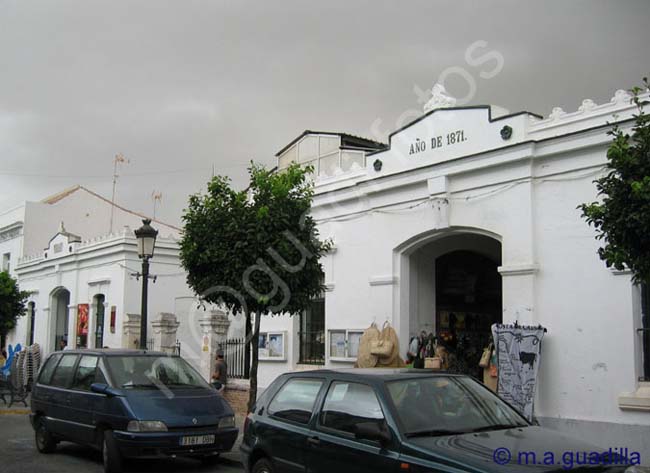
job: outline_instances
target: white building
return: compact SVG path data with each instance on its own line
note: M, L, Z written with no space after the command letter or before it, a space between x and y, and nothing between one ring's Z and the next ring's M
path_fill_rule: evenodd
M327 291L310 312L294 317L265 317L261 324L266 355L260 366L260 386L266 386L277 374L316 362L328 367L352 366L359 334L373 322L390 321L399 334L403 357L410 336L424 330L435 331L448 322L449 312L462 313L465 330L488 336L491 322L542 325L548 329L543 345L535 409L541 423L573 432L603 445L623 445L650 454L650 384L638 381L644 374L640 290L631 283L630 273L608 270L598 257L594 230L587 225L576 206L597 199L593 179L603 173L610 138L608 122L618 121L623 127L630 127L635 110L627 93L619 90L610 102L599 105L586 99L578 111L567 113L556 107L547 119L527 112L510 114L497 107L484 106L441 108L435 105L420 118L391 134L387 147L369 141L350 147L346 135L305 132L277 154L280 170L292 161L315 164L317 177L313 212L323 237L332 239L336 248L324 261Z
M629 447L650 456L650 382L642 360L650 351L642 342L642 291L631 283L630 273L608 270L596 255L598 243L576 206L597 199L593 179L603 173L610 138L608 122L618 121L622 127L631 127L634 110L626 93L619 90L610 102L599 105L586 99L578 111L567 113L556 107L547 119L525 112L512 114L491 106L443 108L436 104L420 118L391 134L387 145L341 133L305 132L286 146L277 155L280 170L293 161L313 164L316 170L313 212L323 237L332 239L336 248L324 259L326 293L307 312L293 317L262 317L259 383L263 389L280 373L312 366L349 367L354 363L358 337L373 322L390 321L398 332L403 356L410 336L423 330L435 332L449 323L451 313L462 315L465 332L473 331L477 340L488 335L491 322L543 325L549 330L544 338L535 409L541 423L575 433L604 446ZM127 314L140 313L140 283L130 275L140 269L132 230L140 225L141 215L114 206L113 231L109 232L111 202L79 186L59 195L0 214L0 254L23 288L32 291L29 316L23 317L8 342L29 342L31 336L49 352L66 333L71 344L123 346L122 329ZM178 263L177 229L156 221L160 234L151 272L160 276L150 287L150 321L161 311L177 314L184 356L198 364L200 310ZM78 315L88 309L87 337L78 339ZM104 320L101 340L97 330L102 309ZM242 329L241 320L231 326L231 335ZM56 231L63 220L67 231Z
M82 186L76 186L38 202L28 202L0 214L0 253L4 266L18 280L21 290L30 291L26 315L18 319L17 328L7 336L7 343L27 345L38 342L45 355L57 349L62 338L71 348L87 347L136 348L133 343L139 333L142 280L135 276L142 268L136 249L136 241L133 231L142 225L143 215L113 204L107 199ZM201 364L203 335L200 320L212 306L202 306L186 283L186 273L180 264L179 245L180 228L155 220L152 224L159 232L153 257L150 261L150 274L156 276L155 282L149 281L148 312L148 342L152 342L161 314L174 314L178 324L176 337L181 342L182 356L198 368ZM230 332L237 334L243 331L243 318L231 316Z
M31 292L26 316L19 318L16 329L8 336L7 344L38 342L46 354L55 349L58 339L67 338L69 346L77 346L78 342L88 347L103 346L121 346L122 324L126 313L140 314L138 284L129 274L138 271L140 264L135 249L134 229L139 227L144 216L126 209L81 186L76 186L38 202L28 202L0 214L0 251L5 269L18 278L21 289ZM155 225L160 232L155 260L152 260L152 272L158 272L162 275L153 287L151 313L162 311L171 312L174 308L174 296L183 296L182 287L188 295L185 283L185 274L179 269L177 241L180 229L156 220ZM77 339L75 327L77 311L84 304L88 304L90 328L83 341ZM167 287L173 278L161 274L176 274L174 291ZM97 324L98 313L104 324Z

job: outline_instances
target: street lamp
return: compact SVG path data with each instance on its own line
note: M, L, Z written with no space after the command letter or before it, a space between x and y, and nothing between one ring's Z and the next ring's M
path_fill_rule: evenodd
M142 271L141 275L143 279L142 286L141 315L140 349L147 350L147 307L149 270L149 259L153 256L154 252L155 242L158 232L150 225L151 219L143 219L143 226L134 231L137 241L137 247L138 255L142 260Z

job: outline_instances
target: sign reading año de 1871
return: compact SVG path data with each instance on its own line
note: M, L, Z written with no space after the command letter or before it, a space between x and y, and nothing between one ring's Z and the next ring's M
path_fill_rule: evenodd
M428 140L421 140L417 137L415 142L411 143L409 147L409 155L418 154L427 150L428 149L438 149L447 146L449 146L467 141L464 130L456 130L443 135L434 136Z

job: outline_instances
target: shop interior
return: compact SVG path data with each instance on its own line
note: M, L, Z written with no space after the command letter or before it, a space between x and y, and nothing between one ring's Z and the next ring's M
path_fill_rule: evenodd
M488 368L480 365L481 359L492 338L491 333L492 324L502 322L502 283L498 268L501 264L501 243L494 238L478 234L463 233L446 236L426 243L410 254L409 275L410 324L409 353L413 355L413 347L417 346L417 357L411 356L411 363L417 358L420 364L435 357L442 357L442 368L450 372L469 374L483 381L487 376Z

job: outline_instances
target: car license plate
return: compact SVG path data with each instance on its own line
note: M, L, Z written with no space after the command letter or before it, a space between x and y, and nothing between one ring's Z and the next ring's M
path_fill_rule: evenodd
M201 436L188 436L180 438L180 446L191 446L211 444L215 442L215 435L203 435Z

